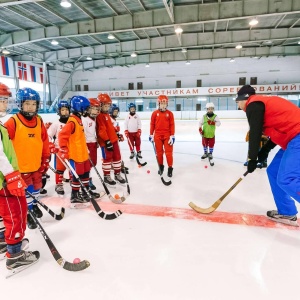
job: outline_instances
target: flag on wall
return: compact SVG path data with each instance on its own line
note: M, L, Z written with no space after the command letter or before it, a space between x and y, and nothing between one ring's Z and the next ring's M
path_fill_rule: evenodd
M36 82L41 83L43 83L43 68L34 66L32 66L30 64L29 68L28 81Z
M23 63L19 62L18 63L18 77L20 80L24 80L27 81L27 65Z
M9 58L4 56L0 56L0 76L13 76L14 72L13 71L13 61Z

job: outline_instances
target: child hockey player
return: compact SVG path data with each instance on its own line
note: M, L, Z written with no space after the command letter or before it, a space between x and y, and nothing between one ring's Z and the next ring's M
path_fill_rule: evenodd
M91 167L90 166L89 156L81 117L86 116L90 105L90 103L88 99L82 96L73 96L70 101L71 114L65 126L61 130L58 135L59 151L57 155L64 161L65 159L70 160L70 163L75 170L83 184L88 190L91 196L95 199L100 198L100 193L92 192L89 187L90 171ZM72 176L71 185L72 190L71 195L71 208L83 208L90 205L88 196L83 189L80 195L80 183L75 176Z
M213 154L215 142L215 134L216 126L220 126L222 124L221 123L218 117L214 112L214 104L210 102L206 104L207 113L204 115L199 123L199 132L202 137L202 143L204 151L204 153L201 159L209 158L209 160L213 160ZM208 151L208 147L209 149L209 154Z
M35 263L39 260L40 255L38 251L29 252L23 250L28 244L28 239L23 239L25 233L26 227L27 204L25 196L25 191L26 185L20 173L15 152L7 131L0 121L0 166L1 164L0 178L0 260L5 258L6 254L6 266L11 275L15 273L19 272ZM8 111L8 101L11 96L9 88L0 82L0 117L4 117Z
M120 128L118 120L117 122L117 118L119 115L119 108L116 104L112 104L112 105L109 110L109 113L116 133L120 142L123 142L124 140L124 138L122 134L120 134Z
M57 114L59 115L59 119L51 124L47 131L49 137L52 142L50 145L50 152L55 155L54 160L54 168L56 169L55 180L56 185L55 186L55 190L58 195L64 195L65 193L63 186L63 175L66 169L65 165L61 161L57 156L56 152L57 153L59 149L58 141L58 137L59 133L68 121L70 113L70 106L67 100L59 100L57 106Z
M111 98L106 94L99 94L97 99L100 101L101 111L96 120L96 130L97 138L102 150L102 154L103 160L102 167L104 175L104 182L112 186L116 185L116 180L123 185L125 183L125 179L120 175L121 169L121 155L119 146L118 141L118 137L110 117L108 113L112 102ZM110 175L111 165L112 165L114 170L115 180L112 179Z
M124 123L124 129L125 129L124 133L128 140L128 144L131 152L130 159L133 159L134 155L134 147L136 147L137 154L138 158L142 158L141 153L140 147L141 143L141 122L140 118L138 114L136 114L136 106L134 103L130 103L128 106L129 113L126 117Z
M168 177L172 177L173 173L173 145L175 141L175 127L174 116L172 112L167 109L168 103L168 97L164 95L160 95L157 100L158 102L158 109L154 111L151 116L150 127L150 132L149 141L153 143L154 141L157 154L157 158L159 165L159 169L158 173L162 174L164 170L163 159L163 154L165 150L166 159L168 166Z
M96 136L96 118L100 112L100 105L99 101L95 98L91 98L89 99L90 103L90 106L87 113L87 116L82 118L82 121L84 129L86 140L90 158L95 166L97 165L97 148L98 146ZM92 190L96 190L96 188L93 183L91 178L90 177L89 185L91 189ZM92 164L91 167L92 169Z
M39 192L42 185L42 175L48 171L50 154L48 134L41 117L37 114L40 102L40 96L36 91L30 88L22 88L24 89L19 89L16 95L16 101L19 108L20 112L13 116L5 123L11 140L12 140L17 157L19 166L19 170L27 186L27 190L37 198L39 197ZM28 208L31 209L37 218L41 218L43 214L37 205L37 201L26 194ZM28 228L33 229L38 228L29 213L27 219Z

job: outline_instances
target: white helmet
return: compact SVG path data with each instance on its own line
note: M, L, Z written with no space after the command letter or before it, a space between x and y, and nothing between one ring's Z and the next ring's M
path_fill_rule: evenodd
M206 104L206 109L211 108L215 109L213 108L215 108L213 103L211 102L210 102Z

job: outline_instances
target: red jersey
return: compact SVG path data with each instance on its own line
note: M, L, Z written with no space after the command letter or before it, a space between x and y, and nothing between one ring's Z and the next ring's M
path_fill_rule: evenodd
M105 146L105 141L109 140L112 144L117 141L118 141L118 137L117 135L109 114L100 113L97 117L96 120L96 133L98 141L101 147Z
M156 134L159 135L174 135L175 133L175 127L174 116L172 112L168 110L164 111L156 110L152 113L151 117L150 128L150 135Z

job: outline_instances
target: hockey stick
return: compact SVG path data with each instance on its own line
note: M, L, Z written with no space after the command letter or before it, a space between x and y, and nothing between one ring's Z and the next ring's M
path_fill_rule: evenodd
M126 171L124 163L124 161L121 162L121 167L124 171L125 178L127 187L127 192L129 196L130 194L130 188L127 177L125 170Z
M154 152L156 157L157 165L158 163L159 174L161 178L161 182L162 181L164 185L168 186L172 184L171 180L167 182L165 181L162 175L162 173L160 169L160 166L158 161L156 149L154 143L155 142L151 142L153 146Z
M58 173L59 175L58 171L51 166L49 165L50 170L54 172L55 174ZM71 179L63 178L63 182L69 182L70 180Z
M91 195L88 190L84 185L83 183L76 172L67 159L63 160L58 156L59 158L63 163L79 182L81 186L84 191L88 196L94 208L99 216L100 217L107 220L112 220L117 218L123 213L119 210L118 209L115 213L109 214L104 213L103 211Z
M116 204L120 204L126 200L124 196L122 196L120 200L115 199L110 193L104 181L101 176L96 167L92 161L90 157L89 156L89 160L100 180L107 195L112 202Z
M59 220L63 219L65 212L65 208L63 207L61 208L61 212L60 214L56 214L46 205L38 200L33 194L26 190L25 191L26 193L35 200L37 201L37 203L43 207L55 220Z
M136 157L136 161L138 165L143 166L147 165L147 162L142 163L140 162L138 156L136 155L138 154L134 152L135 157ZM128 142L130 145L130 146L133 150L134 151L134 149L131 142L129 138L127 138Z
M248 171L246 171L235 183L228 191L211 206L207 208L203 208L199 207L192 202L189 203L189 206L197 212L200 213L205 214L209 214L216 210L228 194L237 186L248 173Z
M75 264L76 263L71 263L65 260L60 254L47 234L39 222L34 214L31 210L27 210L37 226L40 232L47 244L49 248L51 253L56 261L60 266L66 270L75 272L77 271L81 271L89 267L90 265L89 261L85 260L84 260L79 263Z

